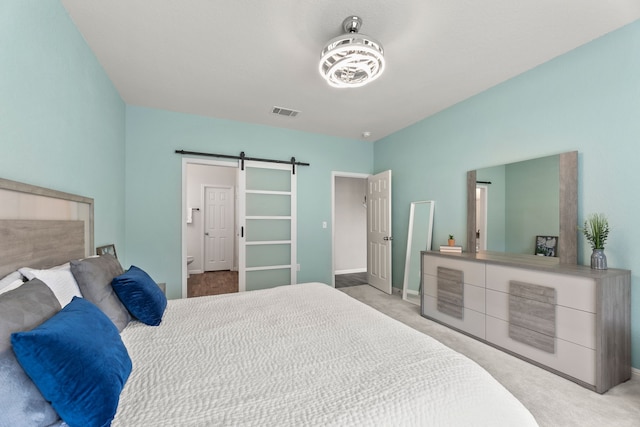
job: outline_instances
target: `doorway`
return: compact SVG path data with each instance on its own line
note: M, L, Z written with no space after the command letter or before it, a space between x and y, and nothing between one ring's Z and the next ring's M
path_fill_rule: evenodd
M332 186L332 215L333 267L333 287L343 287L367 284L367 203L366 199L367 189L367 180L368 174L361 174L334 172Z
M392 243L391 226L392 222L391 207L391 170L386 170L375 175L343 172L333 172L331 185L332 193L331 201L332 239L332 285L336 287L337 278L349 273L352 285L368 284L388 294L392 293L391 273ZM353 217L346 224L341 221L341 208L345 208ZM348 241L346 245L341 247L341 241ZM340 191L343 184L348 190ZM353 263L347 265L346 260ZM360 264L364 258L364 265ZM344 193L344 197L339 194Z
M183 158L182 223L182 256L183 264L182 297L227 293L229 290L207 289L216 286L216 279L226 272L219 280L233 278L234 292L297 284L297 177L289 164L282 164L270 161L244 161L244 169L236 162L230 162ZM227 232L233 229L233 236L226 235L223 239L208 239L216 227L208 222L215 222ZM221 258L229 259L228 252L222 256L220 247L226 250L233 244L232 268L228 270L207 271L213 268L229 268L229 264L220 263ZM190 291L190 284L197 281L199 290L196 295ZM213 196L222 195L226 203L212 201ZM225 216L205 212L218 212L224 205ZM227 215L233 206L235 212Z
M488 186L485 184L476 184L476 249L475 247L476 252L481 251L487 251L487 223L488 201Z
M238 272L236 212L237 163L230 162L183 158L183 187L182 256L183 273L182 298L234 292L238 292Z

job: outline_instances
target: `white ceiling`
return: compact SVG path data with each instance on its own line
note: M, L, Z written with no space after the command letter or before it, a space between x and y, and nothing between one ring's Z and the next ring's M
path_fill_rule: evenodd
M365 131L371 132L370 140L377 140L607 33L640 18L640 0L316 0L61 0L68 12L127 104L242 121L355 139L360 139ZM318 65L321 49L328 40L342 33L341 22L352 13L364 19L361 31L383 43L387 65L385 74L368 86L352 89L333 89L319 76ZM281 117L270 113L273 105L302 111L296 118Z

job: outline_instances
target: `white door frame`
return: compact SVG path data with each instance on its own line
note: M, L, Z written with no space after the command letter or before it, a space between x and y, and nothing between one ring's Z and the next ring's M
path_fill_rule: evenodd
M331 178L331 274L332 272L331 280L331 284L335 289L335 219L335 182L337 177L354 178L367 179L372 174L332 171Z
M487 250L487 238L488 216L488 194L489 186L486 184L476 184L476 227L481 230L480 240L476 242L479 246L479 250ZM478 217L480 217L481 221L478 221Z
M182 298L187 298L187 293L187 226L186 222L187 196L187 164L194 164L239 168L239 161L229 161L211 160L198 158L182 157L182 200L181 204L182 208L181 219L181 227L182 245L181 254L182 264L181 268L182 286Z

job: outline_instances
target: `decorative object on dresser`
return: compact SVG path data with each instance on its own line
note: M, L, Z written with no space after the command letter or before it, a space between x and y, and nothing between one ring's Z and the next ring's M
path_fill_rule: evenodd
M103 256L101 255L109 254L113 256L117 259L116 249L114 244L110 244L102 246L96 247L96 255Z
M441 245L439 249L441 251L439 252L456 253L462 253L462 246L456 245Z
M562 376L599 393L603 393L612 387L629 379L631 373L630 271L621 269L595 270L585 266L559 264L551 258L526 255L486 253L455 255L426 250L422 255L422 315Z
M591 268L601 270L607 270L607 261L606 256L604 253L604 246L610 230L608 220L604 214L596 213L588 216L584 223L584 226L581 230L589 243L593 251L591 257Z
M449 234L448 237L448 246L454 246L455 244L455 239L453 234Z
M540 236L536 236L535 250L534 254L539 256L556 257L557 255L557 250L558 236L542 236L538 235Z

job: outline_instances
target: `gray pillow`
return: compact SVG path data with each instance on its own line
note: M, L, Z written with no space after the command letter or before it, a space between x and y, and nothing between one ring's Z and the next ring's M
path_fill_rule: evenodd
M95 304L109 317L121 332L131 320L131 316L118 297L111 285L113 278L124 273L124 271L118 260L109 253L103 256L71 261L71 271L77 282L83 297Z
M17 360L10 342L11 333L31 330L50 318L61 309L59 302L49 287L38 279L33 279L16 289L0 295L0 412L2 419L2 425L19 426L47 426L56 422L59 418L55 410L44 398L36 386L26 374Z

